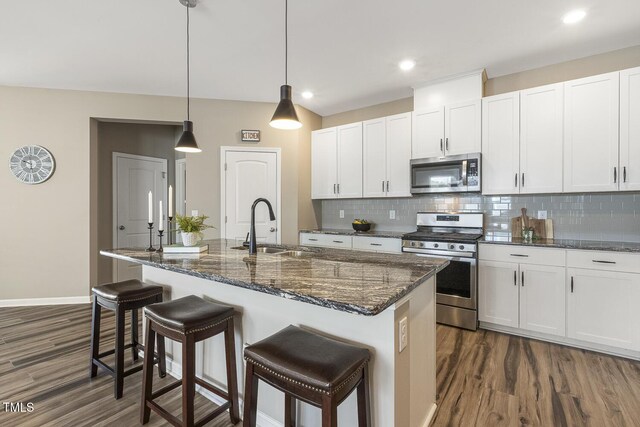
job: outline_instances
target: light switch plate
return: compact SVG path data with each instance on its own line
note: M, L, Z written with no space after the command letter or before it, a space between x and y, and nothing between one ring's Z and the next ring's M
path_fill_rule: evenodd
M538 219L542 219L546 220L547 218L547 211L545 210L539 210L538 213Z
M344 217L344 210L339 210L339 216L342 220Z
M399 330L399 352L401 352L407 347L408 343L408 332L407 317L405 317L400 320L398 324Z
M397 219L396 218L396 211L394 210L390 210L389 213L389 218L393 220Z
M191 216L198 216L198 210L192 210L191 212Z

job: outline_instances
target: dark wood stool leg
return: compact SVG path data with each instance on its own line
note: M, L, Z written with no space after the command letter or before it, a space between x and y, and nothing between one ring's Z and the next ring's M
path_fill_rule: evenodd
M182 427L190 427L194 425L195 374L195 342L193 334L187 334L182 342Z
M284 423L284 427L296 427L296 399L292 396L286 393L285 394L285 408Z
M362 378L357 387L358 415L358 427L368 427L371 425L370 402L368 365L365 365L362 373Z
M259 378L254 375L254 367L252 363L246 363L246 374L244 394L244 408L243 427L256 427L258 385Z
M137 344L139 343L138 322L138 309L132 309L131 312L131 341L132 346L131 348L133 361L138 361L138 351Z
M115 310L116 314L116 327L115 360L115 379L114 394L116 399L120 399L123 393L124 371L124 353L125 319L125 311L118 305Z
M155 343L155 339L156 335L152 328L151 321L147 318L146 327L146 336L145 343L146 349L151 349L151 353L145 355L143 363L143 376L142 393L141 404L140 421L142 425L148 423L150 416L150 409L146 402L151 399L153 374L153 350Z
M166 366L165 343L165 337L160 335L159 334L157 343L158 365L158 373L160 378L166 377ZM152 347L149 353L149 357L153 360L154 352ZM145 358L148 356L145 352Z
M92 316L92 322L91 326L92 330L91 341L91 362L90 377L92 378L96 376L97 374L98 365L94 363L94 359L98 358L99 351L100 333L101 307L97 301L97 296L94 295L93 299Z
M325 395L322 398L322 427L337 427L337 408L338 404L336 400L331 397L333 396Z
M227 392L229 396L229 400L230 406L229 410L231 423L235 424L240 421L238 403L238 388L236 364L235 341L234 331L235 333L233 317L227 321L227 327L224 332L225 340L226 363L227 375Z

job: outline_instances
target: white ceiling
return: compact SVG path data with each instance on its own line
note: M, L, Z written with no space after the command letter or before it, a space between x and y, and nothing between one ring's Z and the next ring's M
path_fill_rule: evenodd
M294 101L323 116L412 95L411 87L430 80L484 67L492 77L640 44L640 1L634 0L316 0L289 0L289 82L294 88ZM0 85L11 85L181 96L185 95L185 8L176 0L0 0ZM192 95L196 97L276 102L284 79L283 16L284 0L204 0L191 12L192 44ZM589 12L585 20L575 26L563 25L561 15L575 8L582 8ZM403 58L414 58L418 65L409 73L400 72L396 64ZM301 99L300 92L310 90L316 94L312 100Z

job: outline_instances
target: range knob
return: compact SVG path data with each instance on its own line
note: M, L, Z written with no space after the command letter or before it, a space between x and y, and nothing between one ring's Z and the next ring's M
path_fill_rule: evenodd
M413 241L409 244L411 244L411 246L416 246L416 242Z
M459 249L462 250L464 250L464 245L459 245Z
M455 245L453 244L452 243L449 247L449 249L453 249L451 250L455 249Z
M439 246L438 242L437 244L436 242L433 246L434 248L438 248Z

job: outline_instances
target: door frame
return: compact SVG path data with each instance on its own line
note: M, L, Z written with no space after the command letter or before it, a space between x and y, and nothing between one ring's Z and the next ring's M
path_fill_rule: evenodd
M168 163L167 159L155 157L131 154L119 152L112 152L112 231L112 247L117 249L117 244L118 236L116 231L118 227L118 214L117 171L117 160L120 158L125 158L137 160L145 160L163 164L165 170L167 174L167 182L168 180ZM117 270L118 266L117 262L113 262L112 278L115 280L117 277ZM163 200L166 200L166 194L164 194ZM157 199L153 201L156 203Z
M174 195L176 204L175 209L175 213L179 213L181 215L185 215L186 213L186 178L184 183L182 177L181 169L185 169L185 176L187 172L186 169L186 158L175 159L175 190ZM181 203L181 208L179 208L177 202L179 200L184 201L185 203Z
M221 197L220 202L220 236L223 240L226 235L226 223L225 219L226 207L226 174L225 165L227 152L240 152L253 153L257 152L268 153L276 153L276 183L277 187L276 192L276 212L278 213L276 217L276 243L281 245L282 232L281 228L282 222L282 216L281 201L282 197L281 172L281 148L277 147L269 148L226 146L220 147L220 181L221 185L220 190Z

